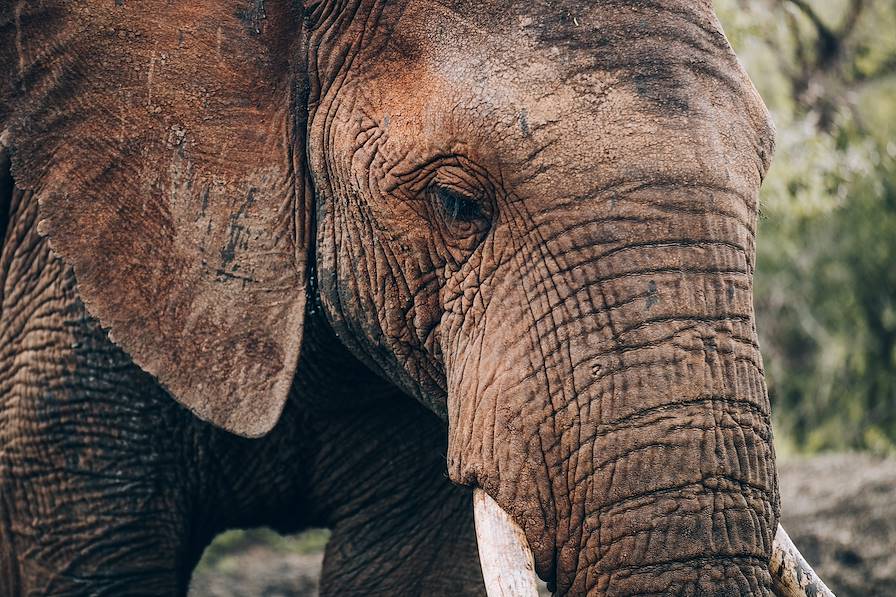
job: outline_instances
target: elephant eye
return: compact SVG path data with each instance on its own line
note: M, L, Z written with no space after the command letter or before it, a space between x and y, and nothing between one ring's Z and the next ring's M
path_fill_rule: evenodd
M450 221L469 222L475 221L481 219L483 215L482 209L480 203L474 198L463 194L453 189L437 186L434 190L435 196L441 207L445 215Z
M431 226L448 262L458 265L466 260L486 237L491 227L495 212L494 205L486 188L463 171L444 169L439 172L439 176L428 184L425 193L431 217Z

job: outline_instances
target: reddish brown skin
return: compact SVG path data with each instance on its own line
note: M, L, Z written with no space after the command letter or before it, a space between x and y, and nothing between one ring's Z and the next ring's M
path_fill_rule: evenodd
M767 112L724 38L709 1L485 2L411 0L290 3L285 1L93 2L84 7L49 0L0 8L0 63L14 76L0 84L0 123L12 165L0 192L0 223L4 223L0 330L0 569L8 594L182 592L202 548L220 529L265 523L287 531L320 524L334 528L322 582L323 594L451 595L483 593L472 530L470 487L481 486L522 525L539 571L559 595L757 595L771 591L768 564L779 505L767 402L752 307L757 192L772 155L774 134Z
M2 310L0 348L0 595L185 595L192 569L211 538L225 529L267 524L284 533L320 526L333 529L321 583L323 594L434 595L479 594L482 590L470 510L471 492L447 481L444 462L446 431L439 419L373 375L346 353L319 312L308 315L304 362L283 415L273 431L260 440L242 439L201 421L177 403L106 336L78 298L71 269L52 255L33 225L38 209L30 194L16 190L9 204L10 224L0 259Z

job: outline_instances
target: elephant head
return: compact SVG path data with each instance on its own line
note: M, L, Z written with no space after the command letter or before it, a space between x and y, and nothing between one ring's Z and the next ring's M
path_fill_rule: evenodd
M197 415L243 436L264 435L277 421L297 366L306 310L321 305L335 333L358 358L444 417L450 430L446 464L452 481L481 488L521 530L537 570L561 594L765 594L774 584L769 568L779 509L767 395L755 329L751 294L758 190L773 150L774 133L766 109L722 34L709 2L366 0L305 2L232 0L67 3L14 1L1 18L15 40L1 50L18 71L3 87L0 113L18 184L35 190L41 201L42 228L56 252L74 266L83 300L121 346Z

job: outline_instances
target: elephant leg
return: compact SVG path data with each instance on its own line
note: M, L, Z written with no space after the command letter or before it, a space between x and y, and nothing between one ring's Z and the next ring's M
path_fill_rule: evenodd
M319 514L331 526L333 533L326 551L321 586L321 595L485 595L478 559L472 513L471 490L453 485L448 479L445 468L446 431L441 421L409 399L397 396L391 407L353 413L346 420L320 420L321 436L328 438L317 449L313 486Z
M30 425L34 428L12 439L6 432L2 441L3 462L0 466L0 556L5 579L11 586L0 589L2 595L118 595L133 594L170 595L183 594L194 562L188 540L187 510L175 471L165 466L174 456L152 443L143 429L122 427L111 417L89 434L73 428L84 414L75 401L94 399L81 397L50 408L66 410L49 424L44 421L50 411L43 399L23 396L23 410L6 420L16 427ZM58 397L47 392L46 401L56 401ZM134 419L146 416L144 412L134 415ZM135 443L133 435L143 435Z
M167 595L185 593L190 571L201 550L192 545L200 541L188 523L193 477L179 446L186 444L188 414L180 408L121 351L111 343L77 298L72 272L52 254L35 229L36 207L25 192L13 191L8 232L0 256L0 518L0 595L113 595L136 594Z

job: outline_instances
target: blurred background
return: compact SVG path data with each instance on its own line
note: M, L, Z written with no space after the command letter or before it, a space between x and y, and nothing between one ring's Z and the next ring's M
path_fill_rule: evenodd
M892 454L896 448L896 164L896 1L890 0L716 0L716 9L731 42L773 114L778 130L778 146L773 165L762 187L755 297L760 338L777 428L778 451L817 452L823 450L859 449Z
M782 521L803 553L838 596L896 596L896 0L715 0L716 9L730 40L773 115L779 133L776 157L762 189L755 296L759 333L774 414L782 501ZM191 597L315 595L326 531L313 531L294 537L282 537L266 529L225 532L207 551L194 577Z

